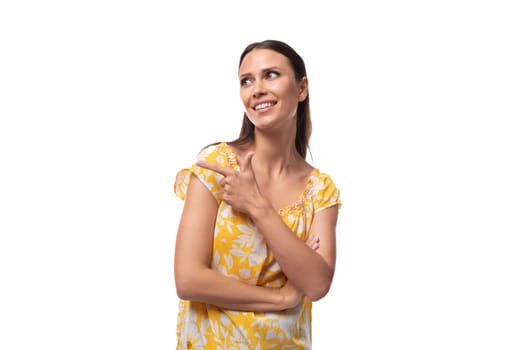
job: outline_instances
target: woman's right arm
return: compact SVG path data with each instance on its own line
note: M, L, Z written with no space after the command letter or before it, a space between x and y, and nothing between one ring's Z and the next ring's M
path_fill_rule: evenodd
M235 279L225 276L209 268L212 256L213 236L218 206L216 201L208 190L193 174L188 185L177 234L174 264L175 281L177 294L180 299L196 301L214 305L220 307L244 311L278 311L293 307L299 302L300 296L299 291L288 283L282 288L269 288L250 285Z

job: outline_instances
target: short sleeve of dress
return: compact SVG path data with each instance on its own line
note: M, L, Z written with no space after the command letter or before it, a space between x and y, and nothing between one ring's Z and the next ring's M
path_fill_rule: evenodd
M332 179L329 175L320 173L317 184L317 190L314 196L314 212L318 212L322 210L330 207L336 205L340 207L342 204L340 196L340 191L336 186Z
M219 204L222 199L222 187L220 184L220 180L224 177L221 175L208 169L200 167L194 164L188 168L184 168L177 173L174 186L174 191L177 196L183 200L185 199L188 185L192 174L196 176L206 187ZM225 155L223 144L218 144L209 146L200 151L197 156L197 160L205 160L211 163L215 163L224 166L228 166L228 158L226 153Z

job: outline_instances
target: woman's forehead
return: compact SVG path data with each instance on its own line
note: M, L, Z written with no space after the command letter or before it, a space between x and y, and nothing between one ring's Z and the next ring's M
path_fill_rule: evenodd
M282 69L291 68L287 57L273 50L267 49L255 49L247 54L244 58L239 68L239 74L247 74L253 71L257 71L266 69L274 67L275 68L280 68Z

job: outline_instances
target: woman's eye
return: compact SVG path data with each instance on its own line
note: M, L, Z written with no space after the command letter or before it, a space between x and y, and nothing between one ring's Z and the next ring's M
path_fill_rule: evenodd
M249 80L251 79L245 78L241 79L240 82L241 86L245 86L249 85L251 81Z
M275 78L279 76L279 73L278 73L274 71L270 71L267 73L267 77L270 78Z

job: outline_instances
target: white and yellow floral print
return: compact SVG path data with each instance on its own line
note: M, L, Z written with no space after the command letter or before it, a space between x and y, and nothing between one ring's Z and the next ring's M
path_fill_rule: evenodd
M295 308L279 312L243 312L224 309L211 305L190 301L180 301L177 330L178 342L177 349L222 349L226 350L251 349L311 349L311 314L312 302L305 296L302 300ZM194 165L189 168L181 170L177 175L174 188L175 193L183 200L191 174L195 175L208 189L219 204L214 235L212 262L210 267L222 274L249 284L270 287L281 287L286 282L286 278L274 257L267 247L262 236L248 217L232 211L231 207L221 200L222 190L219 184L221 176L209 170ZM303 193L294 204L279 210L280 217L300 239L306 240L314 213L334 205L340 205L339 191L329 176L314 168ZM236 157L231 147L223 142L206 148L198 154L198 158L233 168L238 168Z

